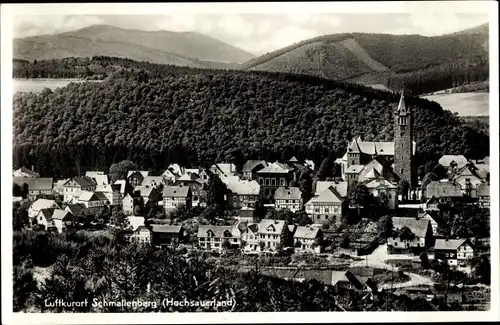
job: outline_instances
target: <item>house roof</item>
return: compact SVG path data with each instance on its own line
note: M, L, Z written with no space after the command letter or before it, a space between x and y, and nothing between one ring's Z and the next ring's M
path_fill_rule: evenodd
M75 215L81 212L84 212L86 208L83 204L79 203L75 204L68 204L66 207L69 211L71 213L74 215Z
M451 167L451 165L456 163L457 164L457 168L461 168L467 164L468 160L462 155L444 155L439 159L438 163L443 166L447 168Z
M363 153L369 155L390 156L394 156L394 142L366 142L362 141L358 138L351 141L348 148L348 152L353 153ZM413 154L417 153L416 152L416 143L417 142L413 141Z
M260 191L260 185L257 181L253 180L252 181L239 179L236 175L231 177L225 177L221 179L226 185L228 189L233 193L241 195L259 195Z
M190 188L186 186L165 186L163 190L163 197L186 197L188 196L190 192Z
M250 231L255 234L258 232L258 225L257 223L254 223L247 225L247 231Z
M275 162L268 165L262 169L257 172L258 173L285 173L285 174L291 171L291 167L285 164L277 162Z
M364 178L368 180L369 179L376 179L380 177L381 175L376 169L372 167L365 175Z
M434 249L437 250L456 250L466 242L469 240L465 239L436 239Z
M250 172L256 167L260 165L263 167L267 166L267 162L263 160L250 160L246 161L242 168L242 171L245 172Z
M366 187L370 189L385 188L394 189L398 186L384 179L375 179L365 184Z
M313 198L309 200L306 204L329 202L340 203L342 202L342 198L340 194L338 193L336 189L331 186L325 190L318 195L318 196Z
M114 182L114 185L120 185L120 193L123 194L125 193L126 184L126 180L118 180Z
M38 177L40 176L39 173L33 171L23 166L23 167L13 171L13 176L18 177Z
M93 178L91 177L93 177L97 175L105 175L104 171L86 171L85 176Z
M230 163L219 163L212 166L213 168L214 166L217 168L226 176L230 176L235 174L236 170L236 166L234 164Z
M214 234L214 237L220 238L225 237L224 235L225 231L229 231L230 232L232 237L240 237L241 233L238 227L232 226L220 226L204 225L200 225L198 229L197 237L202 238L207 237L207 232L210 231Z
M332 271L332 278L331 285L334 286L338 283L348 283L349 281L346 276L345 273L347 272L343 271Z
M285 225L286 224L284 220L283 220L262 219L259 224L259 228L258 232L260 233L273 234L281 234Z
M94 182L98 185L107 185L109 184L109 180L108 175L106 175L102 172L87 172L85 176L90 178L94 180Z
M426 190L426 196L431 197L433 196L437 198L444 197L462 197L461 189L460 185L449 182L444 182L432 181L427 185Z
M40 210L38 215L42 214L45 218L47 221L51 221L55 210L55 208L45 208Z
M97 191L95 192L94 193L95 197L96 195L97 200L102 201L107 201L108 199L106 195L103 192Z
M393 217L392 220L394 229L400 229L404 227L408 228L418 237L422 238L426 236L427 230L431 222L427 219L420 219L408 217Z
M486 183L482 183L477 186L477 196L490 196L490 185Z
M316 190L315 195L318 195L325 190L330 187L332 187L336 189L339 194L343 197L347 197L347 185L348 185L346 181L339 182L331 181L318 181L316 184Z
M92 178L84 176L82 177L77 176L79 177L74 177L68 180L65 184L65 185L71 180L72 180L77 183L80 187L91 187L96 186L96 184Z
M99 201L98 197L95 194L95 192L86 191L82 191L80 197L77 199L80 201Z
M37 178L29 177L13 177L13 183L17 184L22 187L25 183L27 184L30 191L33 190L52 190L53 186L53 178L41 178L35 177Z
M136 231L140 226L144 226L145 224L145 218L140 216L129 216L127 218L132 228L132 231Z
M364 166L365 165L352 165L348 167L348 168L345 172L346 174L355 173L353 174L358 174L363 170Z
M282 199L287 199L296 200L301 199L302 195L302 193L298 187L280 187L276 189L275 194L274 196L275 200Z
M53 206L58 206L55 200L41 199L39 199L32 203L33 204L29 207L33 210L38 211L40 211L38 210L50 208Z
M137 186L134 188L134 192L138 191L142 197L149 197L154 188L152 186L146 185L142 185L144 186Z
M182 226L178 225L174 225L156 224L151 224L152 231L158 233L173 233L177 234L181 232L182 228Z
M133 174L137 172L141 174L144 177L149 176L149 171L139 171L135 170L133 171L128 171L127 178L128 178Z
M313 239L317 238L319 233L320 233L320 229L319 228L305 227L299 226L295 231L293 238Z
M65 210L59 209L55 209L53 213L52 218L56 220L63 220L68 216L70 215L70 212Z

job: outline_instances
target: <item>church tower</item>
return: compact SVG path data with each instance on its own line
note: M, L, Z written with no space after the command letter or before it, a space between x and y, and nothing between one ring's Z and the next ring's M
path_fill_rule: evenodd
M410 187L416 186L414 178L413 153L413 116L410 108L406 106L404 94L402 90L400 100L395 114L394 137L394 172L402 179L407 181L410 185Z

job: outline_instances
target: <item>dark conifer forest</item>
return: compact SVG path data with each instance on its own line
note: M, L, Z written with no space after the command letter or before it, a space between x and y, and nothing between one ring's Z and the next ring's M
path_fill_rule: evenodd
M357 84L343 83L311 76L276 73L208 70L159 65L123 60L120 68L109 69L106 80L100 83L89 82L73 83L55 90L45 89L39 93L16 93L13 101L14 166L35 166L42 176L65 177L83 173L89 169L107 169L112 163L125 159L131 159L144 169L159 170L174 162L189 165L201 165L225 161L242 165L246 159L284 160L294 156L304 159L312 159L318 163L332 152L337 156L343 155L348 140L359 135L365 140L391 141L393 136L393 113L400 95L368 88ZM436 103L407 95L407 104L412 107L415 117L415 136L418 147L418 165L437 159L443 154L463 154L470 158L481 158L489 154L489 135L483 130L470 127L462 119L443 109ZM113 59L100 58L101 62L117 62Z

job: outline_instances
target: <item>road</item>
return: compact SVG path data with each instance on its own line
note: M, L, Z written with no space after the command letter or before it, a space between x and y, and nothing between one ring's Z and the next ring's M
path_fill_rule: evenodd
M378 247L369 255L365 256L365 259L360 261L356 261L351 264L351 267L361 267L366 266L385 269L389 270L398 271L398 267L391 265L386 263L387 260L394 259L412 259L413 257L408 255L398 254L387 254L387 245L385 244ZM397 288L408 287L418 285L432 285L435 283L429 278L414 273L404 272L411 278L408 282L393 284L393 288ZM392 284L386 284L381 286L384 288L390 288Z

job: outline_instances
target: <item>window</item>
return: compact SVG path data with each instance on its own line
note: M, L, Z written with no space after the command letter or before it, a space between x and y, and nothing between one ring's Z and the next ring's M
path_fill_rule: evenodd
M285 179L284 178L280 178L280 186L285 186Z
M286 200L286 203L289 203L289 200Z
M271 185L274 186L276 185L276 180L277 179L273 178L271 180Z
M319 213L319 208L315 208L314 211L314 212Z
M261 177L259 180L259 184L262 185L263 185L263 180Z
M355 165L355 161L353 159L351 162L351 165Z
M269 178L266 178L265 181L265 185L269 186L270 185L270 181Z
M325 208L325 213L329 213L329 208Z
M403 168L401 168L400 171L401 174L403 174Z

